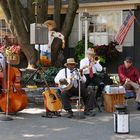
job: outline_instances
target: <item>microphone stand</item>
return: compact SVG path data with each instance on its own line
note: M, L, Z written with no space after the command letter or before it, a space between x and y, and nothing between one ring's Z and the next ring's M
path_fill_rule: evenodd
M81 103L81 76L78 70L77 69L75 70L78 78L78 86L79 84L78 91L78 105L77 109L78 109L77 113L75 117L77 119L85 119L85 116L81 110L81 105L80 107Z

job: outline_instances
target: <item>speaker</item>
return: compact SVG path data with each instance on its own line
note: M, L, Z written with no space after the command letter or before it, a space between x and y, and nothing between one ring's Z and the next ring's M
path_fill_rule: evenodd
M37 23L34 23L30 24L30 44L48 44L48 28L42 25L42 24Z

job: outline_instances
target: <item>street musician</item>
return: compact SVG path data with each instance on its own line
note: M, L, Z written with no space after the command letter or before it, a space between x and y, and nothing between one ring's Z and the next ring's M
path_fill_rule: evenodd
M87 79L86 84L86 88L92 81L94 85L98 85L99 83L100 82L96 73L99 72L103 71L102 70L102 67L99 63L97 59L96 61L94 49L90 48L88 48L88 50L86 52L86 57L80 61L80 69L84 70L83 71L84 76L85 75Z
M93 48L88 48L88 50L86 52L86 57L80 61L80 71L81 69L84 75L85 75L87 80L85 84L86 88L90 85L94 86L98 86L97 93L98 94L102 95L101 94L104 87L103 79L100 78L97 73L102 71L102 67L99 62L98 57L96 56Z
M66 68L61 69L56 76L55 79L54 78L56 84L59 84L61 90L61 94L62 102L64 108L67 112L67 116L68 118L72 118L73 117L73 113L72 108L70 102L70 97L74 96L78 96L79 91L78 84L78 79L79 81L77 74L77 70L79 74L79 70L77 69L76 68L76 64L77 64L74 59L75 58L69 58L68 60L67 58L67 63L64 64L64 65ZM86 77L83 75L80 76L81 81L81 85L80 83L81 89L81 97L83 98L84 106L85 106L84 110L84 114L87 115L91 116L95 116L95 112L93 110L93 103L94 103L92 95L88 94L85 87ZM69 86L68 87L63 89L63 85Z

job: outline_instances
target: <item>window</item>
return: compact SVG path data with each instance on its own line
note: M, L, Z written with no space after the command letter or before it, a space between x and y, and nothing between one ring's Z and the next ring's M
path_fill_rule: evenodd
M93 14L94 13L89 13L92 15L92 19L89 23L88 28L89 26L88 30L89 34L89 40L96 45L101 45L106 44L106 46L109 42L114 40L114 37L117 32L119 27L120 27L122 19L122 12L120 11L110 11L106 12L102 12Z
M5 19L0 19L0 44L2 44L5 37L6 36L8 36L9 39L13 39L13 38L12 34L7 25L5 21Z

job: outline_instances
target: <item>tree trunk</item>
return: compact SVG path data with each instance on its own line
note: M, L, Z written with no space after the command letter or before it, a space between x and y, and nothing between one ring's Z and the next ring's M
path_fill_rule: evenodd
M61 13L61 0L54 0L54 14L53 18L56 23L58 31L60 31L60 27Z
M52 50L51 57L52 65L56 67L62 67L62 64L64 56L63 57L62 51L63 53L62 46L62 41L58 38L54 38L54 39L51 46L52 47L51 52Z
M65 37L65 42L67 41L68 37L69 36L72 29L73 23L75 18L76 12L78 8L79 5L77 0L69 0L69 3L67 12L66 16L61 32ZM62 62L64 57L62 54L62 41L60 39L56 38L53 41L51 48L52 46L52 65L57 66L55 67L60 67L62 66ZM66 45L65 47L67 47Z
M47 20L48 10L48 0L38 0L37 5L37 12L36 10L37 14L38 15L35 15L35 0L28 0L27 3L27 7L28 15L30 23L32 23L36 22L35 19L36 18L37 18L37 23L42 23ZM36 17L34 16L38 16Z
M73 25L76 14L77 8L78 10L79 5L77 0L69 0L68 8L66 16L62 29L62 33L65 37L65 40L67 40L69 35L70 35Z
M38 14L37 19L38 17L38 23L42 23L46 21L48 13L48 0L39 0L38 9Z
M27 0L27 11L29 19L29 23L34 23L35 21L35 8L34 3L33 5L34 0Z
M7 22L11 30L15 37L17 37L18 41L20 44L22 48L22 50L26 56L26 57L28 61L28 65L34 65L36 62L36 55L37 55L33 45L30 44L30 23L36 22L35 21L35 12L34 8L35 8L33 4L34 0L27 1L27 8L23 8L23 7L19 0L0 0L0 3L4 12L4 13L6 16ZM38 6L38 21L41 23L45 21L46 21L47 18L48 0L40 0Z
M9 24L14 36L16 36L21 46L23 51L25 54L27 58L29 66L30 65L35 64L36 60L36 52L33 45L30 44L30 23L34 23L35 21L35 8L33 4L33 2L36 0L27 0L27 8L23 8L22 3L21 5L20 0L0 0L0 3L5 14L7 19L8 24ZM68 10L66 16L63 26L62 30L61 28L61 32L65 37L65 41L67 41L68 37L70 34L73 24L77 9L78 9L78 0L69 0ZM52 44L52 57L53 65L56 66L60 66L63 57L61 52L62 42L60 39L56 38L55 38ZM48 2L48 0L38 0L39 4L38 9L38 22L42 23L43 22L47 20ZM55 7L54 20L56 21L58 30L60 27L60 18L61 4L61 0L55 0L55 4L54 2Z
M29 30L25 24L23 17L24 17L23 14L23 8L19 0L7 0L9 9L11 14L11 22L12 22L16 32L18 39L18 40L22 47L22 49L26 56L28 61L28 65L32 65L35 64L36 60L36 53L33 46L31 45L30 44L30 37Z

